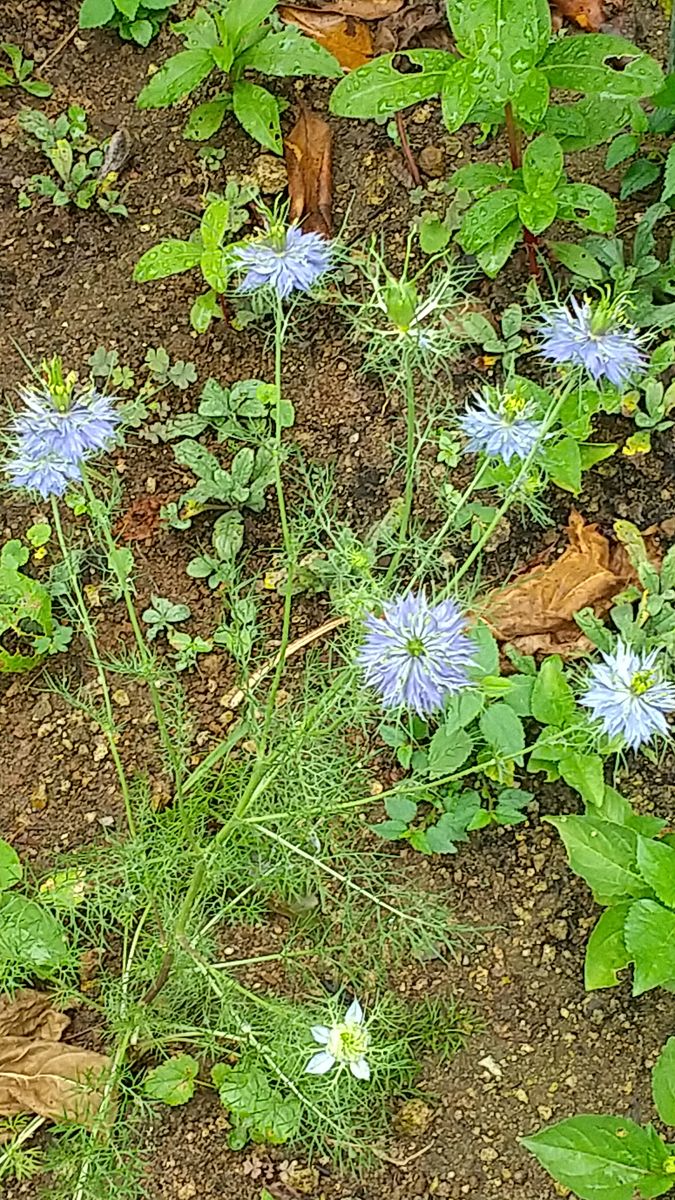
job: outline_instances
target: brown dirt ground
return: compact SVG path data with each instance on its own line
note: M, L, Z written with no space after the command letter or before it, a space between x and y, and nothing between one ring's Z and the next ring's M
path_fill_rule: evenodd
M147 1138L149 1200L187 1200L201 1196L232 1200L258 1200L263 1183L281 1200L308 1194L318 1200L403 1200L409 1197L545 1200L560 1193L516 1143L517 1136L571 1112L605 1110L650 1119L649 1066L675 1021L675 1000L658 992L632 1001L627 984L609 993L584 995L582 971L585 942L596 913L585 886L568 872L561 846L533 817L519 830L487 832L454 860L415 863L420 875L445 891L458 920L494 926L461 962L412 967L398 983L402 992L449 994L471 1005L485 1027L442 1073L427 1064L422 1082L431 1110L429 1126L417 1137L392 1139L387 1151L393 1161L359 1182L341 1179L323 1162L308 1176L286 1151L228 1152L223 1112L209 1094L165 1116ZM45 73L57 90L43 108L52 115L72 103L83 104L101 137L126 126L135 140L134 158L124 176L128 222L36 202L28 213L17 210L15 180L41 168L37 155L24 147L12 119L22 100L9 88L0 98L0 276L2 385L9 390L25 376L13 337L34 362L56 350L80 370L97 345L119 348L121 361L139 369L148 346L161 344L197 366L200 385L211 372L226 382L272 371L256 334L236 334L222 323L198 340L189 328L188 311L195 290L192 276L140 288L131 282L132 267L142 252L163 236L189 233L204 184L193 147L181 139L183 112L139 113L133 105L151 63L164 59L174 45L167 32L144 53L106 33L77 35L58 48L76 23L77 0L0 0L0 34L49 61ZM122 817L113 769L94 726L50 694L40 673L2 682L0 694L0 830L30 860L98 836L100 820ZM311 458L338 463L342 513L361 525L384 510L398 488L391 476L391 441L401 432L400 414L385 405L381 391L358 374L358 352L335 317L322 315L320 330L304 329L287 357L287 388L297 408L296 440ZM405 172L383 129L368 124L335 123L335 204L340 217L350 205L349 237L385 229L396 254L410 215ZM645 458L615 458L597 469L578 507L606 526L619 515L644 526L673 517L672 434L657 438L655 453ZM218 618L217 600L183 572L201 532L166 532L134 545L143 604L153 591L187 601L198 615L190 628L206 635ZM123 511L150 493L169 500L182 486L171 451L132 436L116 462L123 489ZM222 695L232 683L225 654L213 654L188 679L201 754L223 731ZM123 684L123 753L130 767L147 763L153 740L148 701L136 688ZM409 123L414 150L432 143L443 150L448 173L466 152L462 141L446 136L430 104ZM623 32L652 48L662 45L664 19L657 7L628 4L615 19ZM505 576L554 534L515 523L493 569ZM673 780L632 773L627 785L639 805L673 813ZM228 148L225 169L209 181L214 189L228 170L247 170L259 155L254 145L230 124L220 142ZM497 312L520 293L522 264L517 263L496 284L480 285L481 298ZM4 498L1 537L17 536L42 513L12 498ZM112 648L126 641L129 632L119 609L103 597L100 618L104 643ZM249 522L249 536L265 557L275 545L275 524L263 514ZM300 93L318 108L325 107L327 88L307 82L285 88L291 101ZM299 609L297 633L330 615L321 598ZM76 641L65 662L75 678L88 675L83 645ZM167 394L173 412L194 405L198 388ZM35 1184L7 1186L6 1200L33 1200ZM539 797L542 811L575 803L563 793ZM461 394L475 370L470 362L459 365L454 385ZM558 494L551 507L558 526L564 524L570 500ZM268 600L270 628L278 627L278 602ZM597 162L587 168L598 181Z

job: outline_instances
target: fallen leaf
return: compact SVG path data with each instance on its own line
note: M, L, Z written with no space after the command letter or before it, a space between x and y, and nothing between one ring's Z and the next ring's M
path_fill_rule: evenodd
M26 1037L0 1037L0 1116L12 1116L29 1113L56 1120L67 1120L90 1126L101 1104L102 1092L98 1089L109 1068L110 1060L105 1056L55 1041L39 1040Z
M58 1041L70 1022L70 1018L52 1007L51 998L48 994L31 989L24 989L15 993L13 997L4 996L0 997L0 1037L12 1036L17 1037L34 1037L51 1041Z
M556 653L568 658L585 654L591 645L574 621L574 614L589 606L600 617L609 610L615 596L637 580L623 547L609 541L594 524L588 524L578 512L573 510L567 530L569 545L554 562L529 568L513 583L489 593L480 614L499 641L511 643L522 653Z
M330 238L332 230L332 137L329 125L315 113L303 106L300 117L285 143L285 157L288 174L290 203L289 218L291 222L301 222L304 231L314 231Z
M343 68L351 70L363 65L373 57L373 40L368 26L361 20L335 12L321 11L293 6L284 6L279 8L279 15L284 21L292 23L332 53Z
M161 497L154 495L142 495L136 499L122 516L115 528L115 533L122 541L129 542L148 539L152 537L158 529L160 521L160 511L164 502Z
M324 11L331 11L343 16L357 17L367 20L378 20L398 11L403 6L404 0L317 0L315 8Z
M598 32L606 19L602 0L551 0L551 8L563 17L572 21L581 28L593 32Z
M47 1119L73 1121L90 1127L102 1101L100 1086L110 1068L110 1060L104 1055L62 1043L58 1040L69 1023L69 1017L52 1007L51 996L31 989L19 990L13 997L0 996L0 1116L6 1117L33 1113Z

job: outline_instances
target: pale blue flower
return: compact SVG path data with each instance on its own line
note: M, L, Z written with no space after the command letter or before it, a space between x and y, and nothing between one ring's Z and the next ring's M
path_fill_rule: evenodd
M364 1015L360 1003L355 999L345 1014L344 1021L330 1026L319 1025L312 1027L311 1031L314 1041L325 1048L312 1056L304 1069L307 1074L322 1075L332 1070L335 1065L348 1066L351 1073L355 1078L366 1081L370 1079L370 1069L366 1056L369 1044L369 1036L364 1024Z
M10 432L18 437L17 444L23 456L31 459L51 454L79 462L111 446L120 417L114 406L114 398L106 396L94 390L74 396L59 404L49 391L38 392L23 388L20 394L26 408L22 413L14 416L9 425Z
M633 751L657 734L668 735L668 727L665 714L675 710L675 684L663 679L657 665L659 650L641 654L619 640L615 652L601 655L604 661L593 665L589 673L589 687L580 700L602 724L606 733L611 737L621 736Z
M329 270L331 263L331 244L322 236L313 232L304 233L297 225L292 225L278 237L273 230L261 238L253 240L235 252L235 261L248 270L238 290L242 292L254 291L262 287L271 287L282 300L295 291L308 292L321 275Z
M543 355L556 363L583 367L596 382L604 378L617 388L623 388L646 369L646 360L642 352L638 331L621 320L620 305L603 298L594 307L587 301L581 303L574 297L570 297L569 306L558 306L545 316L541 329L543 339L540 348Z
M467 620L453 600L445 600L430 606L424 593L412 594L387 602L381 617L369 615L366 620L366 638L356 659L363 669L365 682L379 692L384 708L405 707L423 716L442 709L447 697L471 685L467 672L474 658L475 648L464 632Z
M466 449L470 452L481 452L492 458L498 458L508 465L514 457L526 460L545 435L545 423L535 417L535 406L517 393L502 396L492 391L486 395L474 393L476 407L467 407L463 415L459 417L458 423L462 431L468 439Z
M62 496L69 484L81 479L80 463L72 459L54 453L26 454L20 442L13 449L15 454L3 464L11 486L38 493L43 499Z

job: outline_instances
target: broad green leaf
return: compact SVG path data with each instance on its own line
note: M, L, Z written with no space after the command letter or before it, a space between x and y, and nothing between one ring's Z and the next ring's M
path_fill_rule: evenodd
M400 110L441 93L447 73L457 61L455 56L444 51L427 49L402 52L402 56L422 70L405 74L394 67L394 60L401 56L393 54L381 55L350 73L338 83L331 96L330 111L337 116L361 118L375 118L393 114Z
M551 105L545 115L543 123L545 130L557 136L565 153L588 148L608 142L629 125L635 130L644 115L637 101L633 99L613 99L596 96L588 96L573 103Z
M402 839L408 833L407 824L403 821L391 819L378 823L369 826L370 830L378 836L385 840L394 841Z
M541 458L542 465L556 485L577 495L581 488L582 477L581 470L581 457L578 443L573 437L564 437L558 441L544 448Z
M12 846L0 838L0 892L3 892L14 886L16 883L20 882L23 876L23 869L18 855Z
M271 1086L265 1075L259 1068L242 1065L234 1067L218 1063L212 1070L212 1079L217 1088L224 1106L254 1141L281 1144L297 1135L302 1112L300 1103L295 1096L285 1094Z
M193 328L199 333L204 333L208 328L212 319L222 317L223 313L214 290L210 289L196 298L191 307L190 314L190 321Z
M508 181L513 173L512 168L490 163L472 163L457 169L453 174L448 182L448 188L465 188L470 191L476 192L481 189L495 186ZM491 325L490 330L494 332Z
M586 804L601 806L605 790L603 762L599 755L570 752L560 759L559 764L560 775L567 784L579 792Z
M521 235L522 227L520 220L516 218L509 223L487 246L483 246L476 254L477 262L488 277L493 278L497 275L510 257Z
M637 996L660 985L671 983L675 978L675 913L650 899L640 899L631 905L625 921L625 942L634 965L633 995Z
M125 16L130 20L134 20L136 18L137 12L139 6L140 0L114 0L116 8Z
M649 896L651 891L637 871L637 833L631 829L593 816L545 817L558 831L565 845L571 868L585 880L597 896L601 896L606 902ZM675 979L675 965L671 975Z
M616 211L614 203L607 193L592 185L579 183L565 185L557 190L557 196L559 207L559 215L561 219L573 221L582 228L597 233L608 233L614 230L616 223Z
M232 97L228 94L198 105L192 110L184 129L184 137L193 140L205 140L211 137L220 129L225 115L232 107Z
M555 1179L583 1200L632 1200L638 1190L643 1197L657 1197L673 1187L674 1177L664 1171L669 1151L650 1125L644 1129L628 1118L609 1116L583 1115L564 1120L520 1141Z
M7 961L14 966L18 966L41 977L45 977L64 962L67 956L67 948L61 923L39 904L15 893L8 893L0 897L0 962Z
M28 94L37 98L47 98L52 95L53 90L52 86L44 81L38 80L27 80L22 83L23 90L27 92Z
M519 91L524 73L536 66L546 47L550 36L551 24L550 14L546 0L508 0L508 9L501 0L447 0L448 17L458 49L465 59L472 60L481 91L487 94L491 103L504 105Z
M79 25L80 29L97 28L109 23L115 14L115 6L112 0L83 0L79 15Z
M471 64L465 60L455 60L449 68L444 78L441 95L442 113L444 123L448 132L455 132L466 122L478 97L478 91L472 72Z
M619 36L589 33L581 37L570 36L557 39L551 43L540 65L547 76L551 88L616 98L651 96L662 83L663 74L657 62L628 40ZM611 65L609 60L622 60L631 59L626 65Z
M214 524L212 539L213 548L218 558L224 562L229 562L233 564L243 544L244 534L244 526L241 513L237 511L222 513Z
M420 247L425 254L437 254L447 246L452 236L451 231L440 218L432 214L426 214L421 220L419 232Z
M550 656L543 661L533 686L532 697L532 713L536 720L545 725L561 726L566 725L576 710L574 696L564 673L562 661L559 656Z
M188 49L214 49L219 46L220 40L217 26L213 18L205 9L200 7L196 9L194 16L186 20L175 23L172 27L173 32L183 38Z
M469 633L475 648L470 673L472 679L479 680L485 676L493 676L499 674L499 648L496 640L489 628L483 621L477 621Z
M592 990L616 986L619 982L617 972L628 966L631 961L631 957L626 947L624 937L624 924L631 902L627 901L610 907L601 915L590 936L586 949L584 982L587 990Z
M304 35L294 25L288 25L281 31L268 34L237 59L237 69L250 68L268 76L293 77L308 75L341 79L343 71L338 61L327 49L312 38Z
M230 204L227 199L219 199L209 203L201 220L200 231L204 251L212 251L220 247L225 234L229 228Z
M470 736L463 730L453 730L450 734L442 727L434 734L429 747L429 771L432 776L450 775L461 768L468 758L473 748L473 742Z
M637 851L637 864L643 878L663 904L675 909L675 850L663 842L643 836L638 836Z
M189 242L170 239L157 244L146 252L136 264L133 277L136 282L144 282L171 276L193 268L201 262L202 248L199 242Z
M506 188L475 202L465 215L458 237L461 246L468 253L476 253L483 247L493 242L501 232L511 225L516 215L520 193L513 189Z
M523 155L523 182L527 192L534 196L552 192L559 182L563 171L563 152L557 139L551 134L542 134L531 142Z
M386 811L389 818L394 821L402 822L406 825L415 818L417 811L417 804L413 801L404 796L395 796L386 799L385 804Z
M556 216L558 206L555 196L545 193L541 195L532 195L524 193L519 196L518 207L518 214L524 226L532 233L536 235L540 234L552 224Z
M542 71L534 68L527 73L513 99L512 104L514 116L528 131L540 127L549 105L549 86L547 78Z
M666 1125L675 1126L675 1037L670 1037L665 1044L655 1065L652 1072L652 1090L654 1103L660 1118Z
M579 449L582 473L591 468L599 462L603 461L615 454L619 447L617 443L579 443Z
M663 189L660 198L662 202L668 200L675 195L675 144L670 146L664 168L664 174Z
M479 723L482 734L489 746L499 755L507 758L520 756L525 748L525 737L522 722L510 706L501 702L492 705L481 715Z
M233 86L233 109L235 115L246 132L267 149L278 154L283 153L283 146L280 127L278 100L265 89L245 80L239 80Z
M188 1054L181 1054L169 1059L147 1073L143 1082L143 1091L145 1095L173 1107L187 1103L194 1095L196 1078L199 1070L199 1062Z
M129 32L136 43L144 47L148 45L152 39L154 31L152 24L148 19L138 19L130 24L129 28Z
M170 106L191 92L207 77L214 67L214 59L207 49L192 49L183 51L169 59L150 80L140 93L137 102L139 108L144 109Z

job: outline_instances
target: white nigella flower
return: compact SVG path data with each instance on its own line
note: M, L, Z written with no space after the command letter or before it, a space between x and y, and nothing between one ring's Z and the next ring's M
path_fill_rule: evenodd
M319 1025L312 1027L311 1032L315 1041L324 1048L312 1056L305 1069L306 1073L317 1075L327 1074L336 1064L341 1068L347 1065L353 1076L362 1080L370 1080L370 1068L365 1056L369 1045L369 1036L364 1024L364 1015L360 1003L355 999L347 1010L343 1022L328 1026Z

